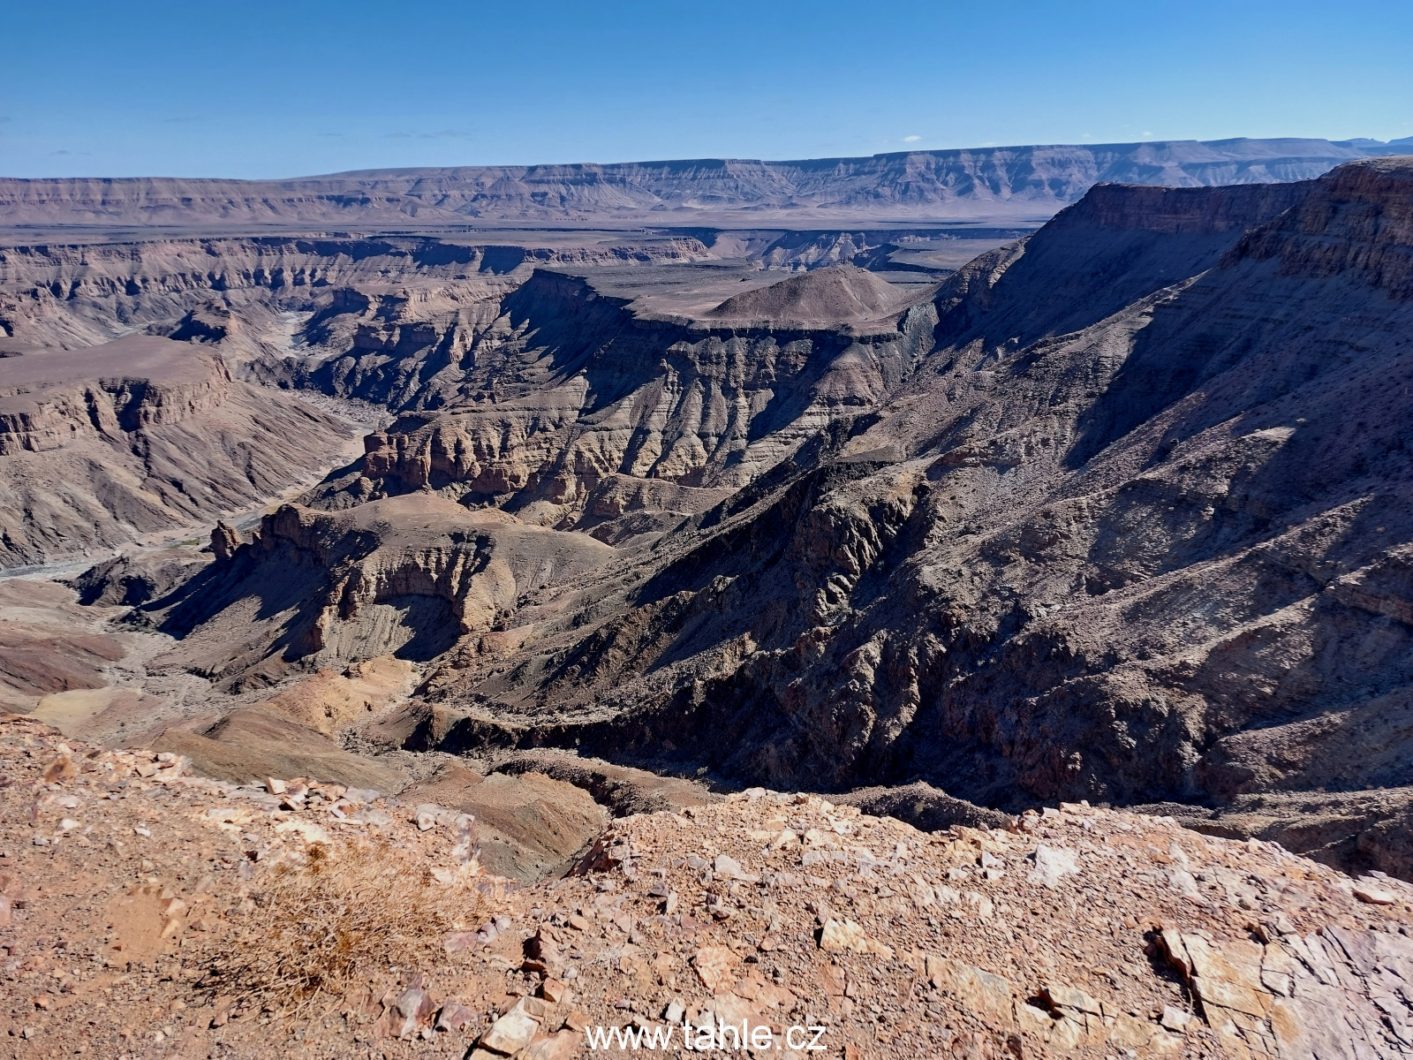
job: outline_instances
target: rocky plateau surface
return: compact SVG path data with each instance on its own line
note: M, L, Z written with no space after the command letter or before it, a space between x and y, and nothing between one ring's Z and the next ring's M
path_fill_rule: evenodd
M67 742L34 720L0 719L0 954L7 982L0 999L0 1048L17 1057L70 1055L76 1048L111 1056L442 1056L547 1060L602 1053L630 1056L624 1035L693 1036L693 1043L751 1041L753 1055L1391 1057L1413 1053L1413 887L1381 876L1353 879L1267 843L1206 838L1166 820L1069 805L1007 819L1002 828L955 828L930 834L815 797L753 790L713 805L623 818L604 828L565 877L522 886L489 873L477 859L479 820L432 803L402 803L347 785L270 777L255 786L192 777L179 755L106 751Z

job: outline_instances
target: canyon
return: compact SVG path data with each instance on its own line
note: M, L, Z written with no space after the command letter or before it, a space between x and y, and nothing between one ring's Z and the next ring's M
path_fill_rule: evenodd
M746 1008L769 1023L827 1010L857 1051L872 1016L902 1055L1136 1050L1138 1055L1403 1055L1413 1049L1408 892L1413 869L1413 161L1405 143L1255 140L929 152L804 163L688 162L352 173L287 181L0 181L0 695L7 770L0 893L28 934L14 971L38 982L62 904L21 884L90 845L131 876L137 855L105 838L159 821L185 844L150 861L157 889L103 901L184 905L147 946L147 995L195 1007L187 1042L249 1050L273 999L210 990L173 937L235 938L246 913L331 858L354 878L369 835L401 873L478 904L475 924L439 920L422 979L341 984L346 1019L319 1030L328 1056L374 1039L397 1054L572 1056L582 1028L555 994L575 994L595 1021L645 1024ZM861 1007L898 991L961 1013L944 1029ZM630 1013L615 1014L610 966L632 978ZM59 1027L11 1007L18 1026Z

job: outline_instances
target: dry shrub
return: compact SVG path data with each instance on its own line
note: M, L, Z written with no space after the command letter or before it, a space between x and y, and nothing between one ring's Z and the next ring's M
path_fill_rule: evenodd
M445 956L442 945L446 934L476 920L483 900L472 887L436 882L426 871L409 870L407 858L383 843L343 847L336 856L322 846L312 846L306 865L282 864L275 866L232 921L230 932L218 932L201 958L205 969L200 985L213 996L228 998L235 1006L288 1016L303 1012L322 999L334 1003L351 995L354 989L390 971L428 969Z

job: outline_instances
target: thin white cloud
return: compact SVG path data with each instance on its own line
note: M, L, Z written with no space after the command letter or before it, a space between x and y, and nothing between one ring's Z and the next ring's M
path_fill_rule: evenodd
M455 129L444 129L433 131L417 131L405 130L391 131L384 133L384 137L399 139L470 139L473 135L470 131Z
M1154 133L1150 130L1144 129L1140 134L1141 138L1145 139L1149 139L1153 137Z
M907 143L915 143L921 141L923 137L917 134L910 134L902 138L902 142Z

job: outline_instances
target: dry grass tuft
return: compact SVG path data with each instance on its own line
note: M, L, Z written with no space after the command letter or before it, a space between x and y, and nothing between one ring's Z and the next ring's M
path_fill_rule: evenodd
M336 856L320 845L311 848L307 865L276 865L225 933L220 931L201 956L205 971L200 985L212 995L227 998L237 1007L267 1012L282 1017L300 1014L322 999L335 1003L388 970L426 969L445 956L442 946L447 933L476 918L483 899L474 889L436 882L427 872L410 872L406 858L382 843L345 847Z

